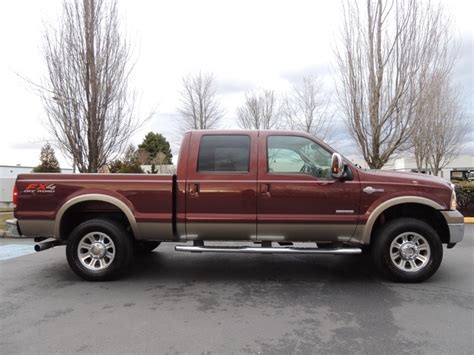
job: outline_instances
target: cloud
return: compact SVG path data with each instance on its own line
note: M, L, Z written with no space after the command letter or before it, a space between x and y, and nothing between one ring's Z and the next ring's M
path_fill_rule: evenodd
M315 75L323 79L326 77L331 75L330 70L330 63L321 63L319 64L305 67L297 69L288 70L286 71L280 72L280 77L285 80L289 82L290 84L294 85L300 82L304 76L311 75Z
M459 60L454 68L453 77L454 82L460 85L462 89L462 105L465 111L471 116L473 115L474 72L474 37L471 33L460 37L460 47Z
M38 141L34 142L17 142L10 145L10 146L12 149L31 150L37 150L41 149L45 142L43 141Z
M248 91L253 89L256 87L254 83L247 81L237 79L233 79L227 78L229 79L221 79L217 80L218 92L221 94L225 95Z

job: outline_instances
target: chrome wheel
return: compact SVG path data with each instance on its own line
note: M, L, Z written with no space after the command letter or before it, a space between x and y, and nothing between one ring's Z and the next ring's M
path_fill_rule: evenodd
M80 241L77 248L77 254L80 261L83 266L90 270L97 271L105 269L112 263L115 257L116 249L113 240L106 234L102 232L92 232L85 235Z
M393 263L397 268L405 272L415 272L420 270L428 264L431 254L430 246L427 240L420 234L412 232L406 232L395 237L390 246L390 256Z

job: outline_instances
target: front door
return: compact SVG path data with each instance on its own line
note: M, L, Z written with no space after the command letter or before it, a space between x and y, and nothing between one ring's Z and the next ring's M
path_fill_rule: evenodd
M332 179L330 169L332 152L308 136L288 135L275 132L260 132L259 143L259 171L257 209L257 235L259 240L305 241L327 241L332 242L349 240L356 228L359 204L359 184L356 173L353 181L344 181Z
M240 133L219 135L199 132L192 132L191 141L191 147L199 147L189 153L186 188L186 239L191 240L247 240L254 239L256 234L256 210L257 162L255 158L250 157L257 157L257 134L244 134Z

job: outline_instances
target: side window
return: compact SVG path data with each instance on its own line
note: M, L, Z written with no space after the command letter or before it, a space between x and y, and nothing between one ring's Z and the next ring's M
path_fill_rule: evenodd
M198 172L249 172L250 148L250 138L246 135L206 135L201 138L198 156Z
M271 173L305 173L320 178L331 178L331 158L332 154L314 142L304 137L292 136L269 136L267 140L267 147L268 171Z

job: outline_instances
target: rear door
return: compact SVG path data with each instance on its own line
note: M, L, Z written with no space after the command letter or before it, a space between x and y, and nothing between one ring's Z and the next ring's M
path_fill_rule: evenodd
M345 241L349 240L356 228L359 204L359 184L355 173L353 181L344 181L333 179L330 172L332 152L308 136L284 135L276 132L260 132L259 143L259 178L257 235L260 240L317 241Z
M258 146L257 135L241 133L221 134L202 132L193 132L191 138L191 149L198 148L190 151L188 162L186 190L186 235L188 240L249 240L255 238L256 230L257 144Z

